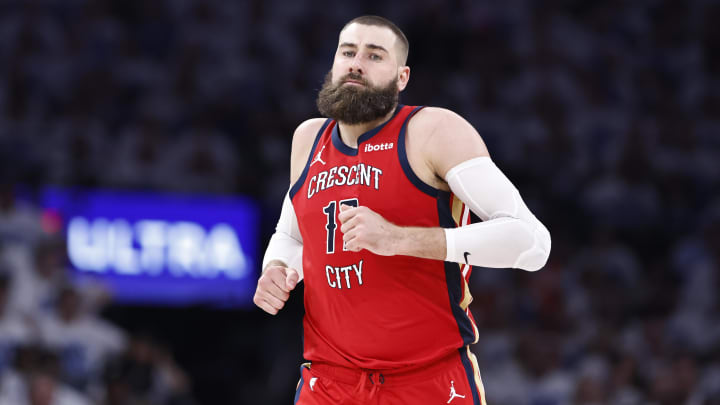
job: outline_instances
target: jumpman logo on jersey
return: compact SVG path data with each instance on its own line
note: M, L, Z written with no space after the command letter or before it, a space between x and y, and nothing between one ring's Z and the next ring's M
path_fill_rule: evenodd
M310 165L311 167L314 163L319 162L324 165L327 163L322 160L321 155L325 148L325 146L323 146L314 159L311 163Z
M451 381L450 394L450 399L446 402L449 404L453 399L458 398L466 398L464 397L466 396L457 394L454 387L454 381Z

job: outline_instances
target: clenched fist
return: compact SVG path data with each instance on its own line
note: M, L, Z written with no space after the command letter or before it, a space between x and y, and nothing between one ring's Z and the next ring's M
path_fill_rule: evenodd
M357 252L363 249L366 249L373 253L385 256L397 255L399 242L402 238L402 229L386 220L379 214L365 206L353 207L344 204L340 206L340 213L337 217L341 224L341 230L346 248L351 251Z
M279 310L283 308L289 296L289 294L297 285L299 278L298 272L294 269L286 267L282 262L271 262L266 268L258 281L256 292L254 296L253 301L256 305L265 311L273 315L277 314Z

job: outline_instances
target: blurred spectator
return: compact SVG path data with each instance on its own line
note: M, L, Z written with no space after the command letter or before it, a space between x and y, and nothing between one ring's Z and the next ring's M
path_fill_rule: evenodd
M89 405L90 403L87 399L75 392L60 385L56 377L49 373L38 371L29 376L27 399L25 400L21 399L17 404L39 405Z
M12 363L14 358L15 350L21 345L31 343L37 339L37 335L36 331L32 329L32 325L16 313L13 313L8 306L8 300L11 282L9 274L0 269L0 376Z
M10 298L10 305L12 310L17 312L28 318L32 319L51 310L55 294L66 281L66 255L62 241L54 238L40 240L37 244L30 246L7 246L4 253L9 267L12 271L12 286Z
M226 135L213 129L207 117L200 117L195 125L187 132L180 135L173 144L169 146L165 153L164 159L168 162L169 176L163 178L163 184L170 189L188 192L211 192L220 193L232 187L233 174L235 170L237 157L233 155L234 149L228 140Z
M22 348L16 360L16 366L17 372L5 373L0 384L0 405L91 405L90 401L81 393L63 384L58 377L60 372L57 355L37 346L27 346Z
M83 312L79 293L73 287L67 286L60 290L57 299L57 305L54 312L39 319L39 325L42 341L59 354L63 381L80 390L87 390L90 384L98 383L99 377L105 361L109 357L122 351L127 343L123 332L113 325L97 317L92 313Z
M136 124L131 124L122 131L113 160L112 164L104 169L103 177L108 184L118 187L143 188L159 188L163 186L163 181L172 175L165 159L163 159L168 142L167 136L163 130L163 124L155 119L147 118Z
M190 395L190 383L188 378L176 363L168 349L147 335L141 334L131 335L127 351L110 361L105 370L105 378L107 382L107 388L104 403L110 405L119 404L138 404L189 405L195 404Z
M16 197L14 186L13 184L0 182L0 246L13 244L26 245L30 245L36 242L39 238L43 236L43 232L39 213L37 208L28 203L21 203Z

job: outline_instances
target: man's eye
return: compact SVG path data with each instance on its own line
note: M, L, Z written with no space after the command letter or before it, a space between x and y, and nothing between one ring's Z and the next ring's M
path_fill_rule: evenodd
M370 59L374 61L378 61L382 60L382 57L379 55L375 54L371 54L370 57Z
M352 51L344 51L342 54L343 56L352 57L356 54Z

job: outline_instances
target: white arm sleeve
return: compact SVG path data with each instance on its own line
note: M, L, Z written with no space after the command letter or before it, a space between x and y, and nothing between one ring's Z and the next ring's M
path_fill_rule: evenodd
M479 157L464 162L452 168L446 175L446 180L454 194L468 206L484 222L445 230L447 249L446 261L489 267L504 268L512 267L535 272L544 266L548 258L551 246L550 234L546 228L530 211L523 201L518 191L505 175L499 170L489 157Z
M286 194L279 219L276 228L276 232L272 235L263 259L262 269L264 270L269 262L273 260L278 260L284 263L290 268L297 270L299 277L298 281L303 279L302 259L303 247L302 237L299 229L296 215L288 194Z

